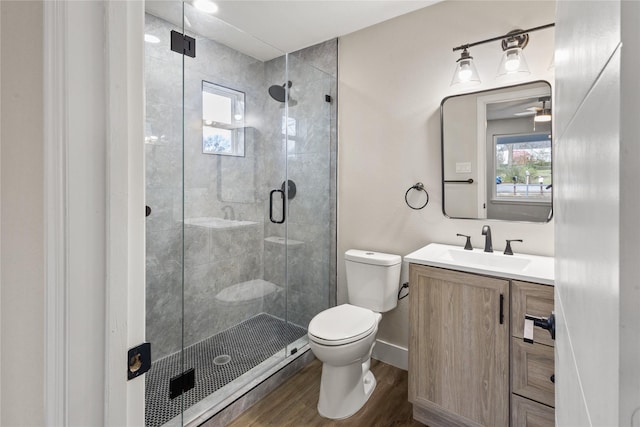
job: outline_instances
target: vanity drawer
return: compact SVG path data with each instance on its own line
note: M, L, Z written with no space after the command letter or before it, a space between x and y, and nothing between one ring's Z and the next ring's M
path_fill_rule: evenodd
M552 407L555 406L555 388L554 384L551 380L551 376L554 375L554 348L540 344L532 344L524 342L522 339L512 338L512 361L511 374L512 392Z
M523 338L524 332L524 324L525 314L547 318L554 310L554 288L550 286L517 281L512 281L512 317L511 321L512 329L512 335L515 337ZM539 327L534 327L533 342L554 346L554 341L548 331Z
M511 405L511 418L513 427L555 427L555 412L553 408L541 404L521 397L514 394L512 394Z

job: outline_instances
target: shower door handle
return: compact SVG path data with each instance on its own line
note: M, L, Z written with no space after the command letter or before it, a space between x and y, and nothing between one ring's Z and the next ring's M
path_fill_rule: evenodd
M285 219L286 199L285 192L280 189L271 190L269 200L270 198L269 214L271 222L278 224L284 223ZM273 214L273 197L274 193L280 193L282 200L282 219L278 220L274 219Z

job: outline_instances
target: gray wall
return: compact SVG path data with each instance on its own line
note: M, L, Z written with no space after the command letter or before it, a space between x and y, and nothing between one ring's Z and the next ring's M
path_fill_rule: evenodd
M166 40L157 45L147 44L146 62L147 136L155 135L157 139L146 143L147 203L154 211L147 221L147 338L154 345L154 359L178 351L181 345L182 295L182 199L184 193L184 218L223 217L232 210L234 219L255 222L249 226L220 229L189 225L184 226L184 317L185 345L193 344L261 312L266 312L305 327L313 315L329 305L330 289L335 289L335 230L335 103L325 103L324 93L335 96L337 49L336 41L327 42L304 51L264 63L213 41L196 36L197 58L184 58L184 171L182 161L182 57L170 51ZM236 157L203 154L201 137L201 84L203 80L245 92L245 157ZM255 300L221 304L216 297L222 290L253 279L264 279L279 286L282 290ZM269 190L280 188L286 174L297 183L296 198L289 201L286 224L272 224L269 220ZM267 90L273 84L282 84L288 79L293 81L289 116L297 120L297 134L286 143L282 130L283 105L269 97ZM165 39L173 25L146 14L146 31ZM288 237L290 245L272 237ZM281 201L277 195L273 201L279 206Z

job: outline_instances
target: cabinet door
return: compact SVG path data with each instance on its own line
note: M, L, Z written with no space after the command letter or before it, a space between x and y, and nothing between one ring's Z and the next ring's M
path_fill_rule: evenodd
M420 409L413 412L418 420L432 427L442 425L509 426L509 281L413 264L410 268L410 331L409 354L409 400Z

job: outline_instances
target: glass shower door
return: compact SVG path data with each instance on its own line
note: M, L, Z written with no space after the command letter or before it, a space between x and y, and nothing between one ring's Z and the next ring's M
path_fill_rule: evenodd
M287 317L288 324L297 325L306 329L310 321L316 314L330 306L332 284L335 289L334 274L335 226L335 179L335 136L332 132L332 111L335 107L336 79L310 64L305 58L303 51L288 55L288 75L291 85L286 113L282 118L283 122L282 131L286 161L285 167L288 186L286 231ZM292 341L289 353L307 343L306 332L298 342Z
M161 41L148 44L145 61L147 124L147 201L153 212L147 220L147 338L152 343L153 367L146 380L147 426L198 424L217 412L307 348L306 329L311 317L329 306L335 291L335 78L311 65L304 53L284 54L214 17L195 10L190 2L146 1L146 32ZM232 34L259 47L260 56L233 44ZM180 54L170 50L172 30L175 43L187 38Z
M255 382L267 368L284 361L288 343L306 333L305 328L291 327L287 322L287 249L279 238L285 237L287 224L280 189L286 177L286 159L281 132L281 115L286 112L287 100L275 100L268 89L274 85L286 92L286 55L270 47L272 59L260 59L232 46L222 35L239 31L209 15L204 15L185 2L185 20L191 24L186 34L195 39L196 56L184 58L184 330L184 367L195 368L195 387L184 396L185 423L205 413L213 414L224 407L244 387Z
M183 201L184 197L183 180L183 55L170 51L172 31L183 33L182 4L177 4L175 8L165 10L160 18L148 12L145 16L145 200L148 207L146 222L146 340L151 343L152 366L145 379L145 423L147 427L158 427L172 420L179 420L183 405L182 398L171 386L171 379L180 375L185 370L182 356L183 340L183 290L184 256ZM153 7L153 2L148 2L147 6Z

